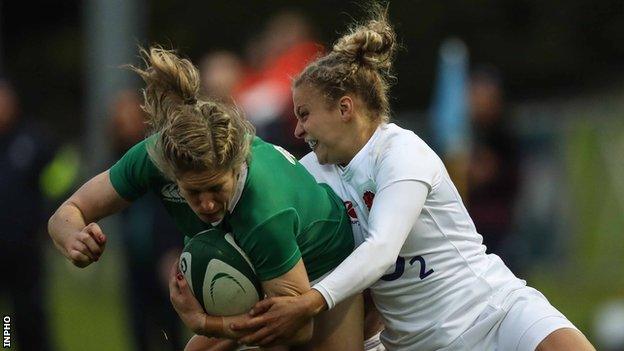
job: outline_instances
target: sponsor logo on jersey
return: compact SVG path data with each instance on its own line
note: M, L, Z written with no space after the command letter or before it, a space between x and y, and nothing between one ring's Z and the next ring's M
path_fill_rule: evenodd
M373 203L373 202L375 195L374 193L370 191L366 191L365 193L364 191L363 198L364 202L366 205L369 211L371 210Z
M161 193L165 201L180 203L182 203L186 202L185 200L180 194L178 186L175 184L168 184L161 188Z

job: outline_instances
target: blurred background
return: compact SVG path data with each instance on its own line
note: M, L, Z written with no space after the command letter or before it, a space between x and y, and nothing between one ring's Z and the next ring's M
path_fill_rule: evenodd
M212 98L235 102L243 108L260 135L300 156L307 152L307 146L294 139L290 79L324 50L355 20L365 17L365 8L354 2L314 1L234 1L98 0L31 3L0 0L0 273L0 312L12 316L12 346L19 350L179 350L188 336L170 309L163 278L182 243L155 200L146 198L121 215L102 222L110 241L103 259L85 269L74 268L55 250L44 229L51 212L84 181L109 167L122 153L144 136L138 79L120 65L139 64L137 45L163 44L191 59L201 70L203 92ZM402 45L395 62L396 80L391 92L394 122L415 132L436 149L445 162L490 252L498 253L516 274L541 291L602 350L624 350L624 44L624 2L618 0L456 0L452 1L391 1L390 16Z

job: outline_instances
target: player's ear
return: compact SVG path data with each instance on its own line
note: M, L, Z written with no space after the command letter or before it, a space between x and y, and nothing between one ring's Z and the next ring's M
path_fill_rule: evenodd
M346 95L339 99L338 106L341 116L341 120L346 121L344 122L351 120L353 117L353 110L354 106L353 104L353 100L350 96Z

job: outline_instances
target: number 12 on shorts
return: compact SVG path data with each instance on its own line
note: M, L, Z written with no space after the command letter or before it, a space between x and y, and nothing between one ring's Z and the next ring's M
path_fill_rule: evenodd
M393 273L387 274L381 277L380 279L386 281L391 281L399 279L404 273L405 267L406 258L399 256L398 257L395 264L395 269ZM420 267L419 279L424 279L433 273L435 271L432 269L427 269L425 260L422 256L418 255L410 259L409 262L410 265L414 265L418 260Z

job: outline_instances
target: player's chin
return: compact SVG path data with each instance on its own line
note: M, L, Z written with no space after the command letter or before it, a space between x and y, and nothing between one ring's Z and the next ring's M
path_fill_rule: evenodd
M321 164L327 164L328 162L327 158L327 154L320 148L317 146L313 151L315 154L320 165Z
M222 211L218 211L220 212L209 214L204 214L202 213L198 214L198 215L202 221L208 223L212 223L220 221L224 216L224 212Z

